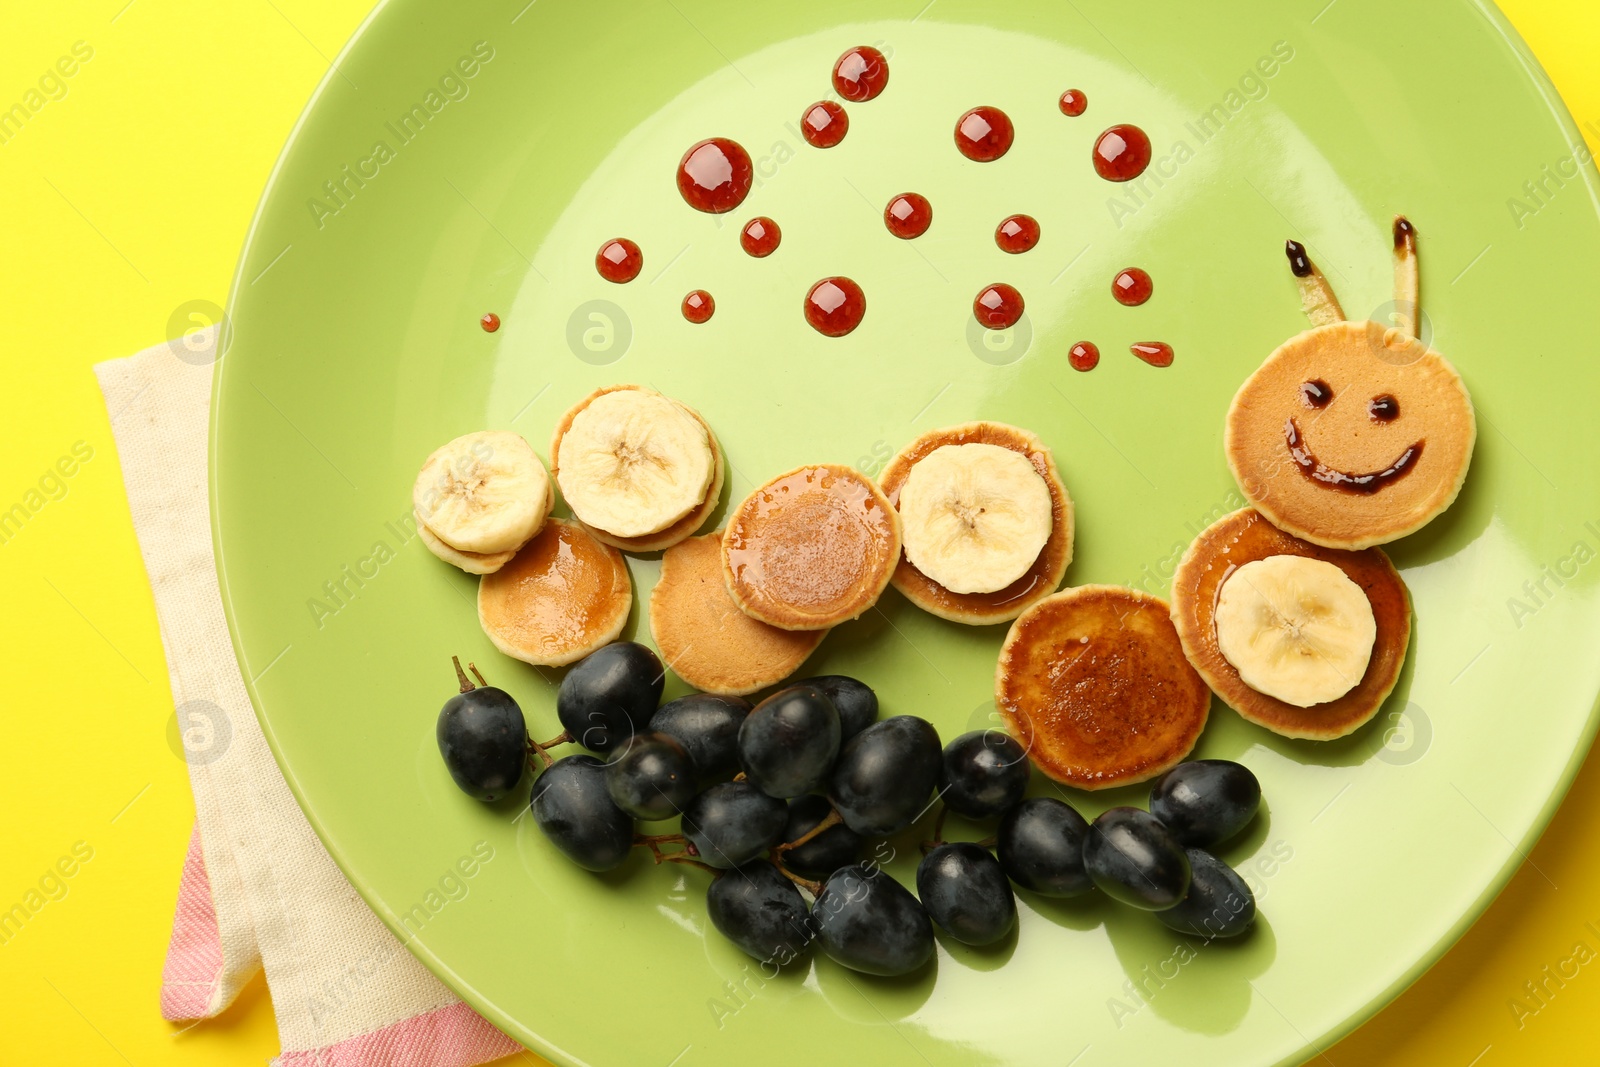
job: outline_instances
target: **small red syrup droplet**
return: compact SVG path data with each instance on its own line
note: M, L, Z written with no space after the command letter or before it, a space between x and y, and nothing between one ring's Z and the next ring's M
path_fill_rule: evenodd
M995 232L995 240L1001 250L1011 254L1019 254L1031 250L1037 243L1040 237L1040 226L1033 217L1023 214L1016 214L1003 219Z
M1007 283L995 283L980 291L974 302L974 314L980 324L991 330L1009 329L1019 320L1024 310L1024 301L1017 289Z
M1112 285L1112 293L1117 301L1126 306L1137 306L1146 302L1153 293L1153 283L1148 273L1138 268L1128 268L1119 273L1114 279Z
M1073 369L1082 372L1090 371L1098 365L1100 354L1097 346L1091 342L1085 341L1074 344L1069 351L1069 362Z
M596 267L601 276L607 280L619 284L631 281L641 272L643 261L642 253L637 243L625 238L617 238L603 244L596 256Z
M1116 182L1125 182L1140 176L1151 161L1151 144L1147 135L1139 127L1128 124L1119 124L1106 129L1096 141L1093 153L1093 160L1096 171L1104 179Z
M1060 96L1059 106L1062 113L1070 117L1079 117L1085 112L1087 105L1087 98L1081 90L1069 89Z
M753 169L749 155L739 144L727 138L712 138L697 143L684 154L677 171L677 185L682 196L691 207L707 213L724 213L738 206L749 193L753 178Z
M807 293L804 311L808 323L819 332L830 337L840 337L854 330L861 323L866 307L864 293L858 284L846 277L830 277L815 283Z
M978 162L991 162L998 159L1008 151L1014 141L1014 126L1004 112L995 107L981 106L972 109L962 115L955 127L955 143L965 157Z
M845 108L833 101L821 101L808 108L802 119L801 131L808 144L818 148L831 148L840 143L848 131L849 120Z
M682 313L689 322L699 324L708 321L713 315L715 308L715 304L711 294L703 290L695 290L686 295L682 303Z
M492 333L497 331L500 327L501 321L497 314L491 312L483 315L480 320L480 325L485 332Z
M860 46L846 51L835 64L832 77L834 87L841 97L852 102L866 102L878 96L885 89L889 76L888 63L882 52L872 46Z
M764 258L776 250L781 240L781 230L770 217L756 217L746 224L740 236L741 245L748 254L757 258Z
M1162 368L1169 367L1173 363L1174 353L1173 349L1170 345L1160 342L1142 342L1131 345L1131 350L1136 356L1151 366Z
M909 191L891 200L884 212L885 225L892 234L900 238L909 240L920 236L929 229L932 219L931 204L925 196Z

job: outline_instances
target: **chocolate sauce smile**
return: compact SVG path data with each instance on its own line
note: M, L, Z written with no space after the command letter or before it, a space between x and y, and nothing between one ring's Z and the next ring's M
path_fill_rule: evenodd
M1285 426L1285 439L1290 454L1300 471L1308 478L1327 487L1355 494L1372 495L1411 472L1422 452L1425 442L1420 439L1409 447L1385 469L1377 472L1353 474L1325 466L1305 445L1295 418L1290 417Z

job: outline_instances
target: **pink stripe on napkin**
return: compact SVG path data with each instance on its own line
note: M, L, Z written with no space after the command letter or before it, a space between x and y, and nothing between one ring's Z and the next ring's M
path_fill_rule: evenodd
M469 1067L522 1052L521 1046L511 1040L460 1001L407 1019L381 1029L321 1048L285 1053L273 1061L273 1067Z
M198 822L192 833L182 872L173 929L163 970L160 1002L162 1017L170 1022L205 1018L214 1013L213 1001L219 991L223 969L223 951L210 883L204 861Z

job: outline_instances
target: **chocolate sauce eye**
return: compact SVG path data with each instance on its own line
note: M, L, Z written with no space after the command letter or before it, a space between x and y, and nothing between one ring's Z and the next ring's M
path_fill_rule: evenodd
M1318 409L1327 406L1333 398L1331 387L1324 380L1316 379L1303 382L1299 388L1301 400L1307 408Z
M1368 405L1369 414L1373 420L1385 422L1392 421L1400 415L1400 409L1397 399L1391 395L1386 394L1373 398Z

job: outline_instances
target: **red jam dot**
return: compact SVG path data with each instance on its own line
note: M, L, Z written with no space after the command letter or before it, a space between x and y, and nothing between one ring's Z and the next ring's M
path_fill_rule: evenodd
M781 230L770 217L756 217L746 224L740 236L741 245L746 253L757 258L764 258L776 250L781 240Z
M1100 354L1098 348L1094 343L1085 341L1074 344L1069 351L1068 360L1073 369L1082 372L1090 371L1098 365Z
M1119 124L1106 129L1096 141L1093 153L1093 160L1096 171L1104 179L1116 182L1130 181L1143 173L1151 159L1151 144L1147 135L1139 127L1128 124Z
M801 131L807 143L818 148L831 148L840 143L848 131L849 120L845 108L833 101L821 101L809 107L802 118Z
M1120 272L1114 279L1112 285L1112 293L1116 300L1125 306L1137 306L1146 302L1153 293L1153 283L1148 273L1138 268L1129 268Z
M804 311L808 323L819 332L830 337L839 337L849 333L861 323L866 307L864 293L858 284L846 277L830 277L815 283L807 293Z
M892 199L884 211L885 225L892 234L902 239L914 239L927 231L932 222L932 208L927 198L917 193L909 192Z
M889 76L888 63L882 52L870 46L861 46L847 50L835 64L832 77L834 87L841 97L852 102L866 102L878 96L885 89Z
M973 302L974 314L980 324L991 330L1009 329L1020 319L1024 309L1024 301L1017 289L1007 283L995 283L982 290Z
M715 308L715 304L711 294L703 290L695 290L686 295L682 303L682 313L689 322L699 324L708 321L713 315Z
M1081 90L1069 89L1060 96L1059 106L1062 113L1070 117L1079 117L1085 112L1087 105L1087 98Z
M707 213L724 213L737 207L749 193L753 178L753 169L749 155L738 143L725 138L712 138L697 143L686 152L677 169L677 183L680 193L690 206Z
M491 312L483 315L480 320L480 325L485 332L492 333L497 331L501 324L501 320L497 314Z
M1009 118L999 108L981 106L971 109L960 117L955 129L955 143L965 157L978 162L991 162L998 159L1008 151L1014 141L1014 128Z
M619 284L628 282L636 278L642 269L643 259L641 250L635 242L625 238L617 238L603 244L596 256L596 267L601 276L607 280Z
M1040 237L1040 227L1037 221L1030 216L1023 214L1017 214L1005 218L997 228L995 235L996 243L1002 251L1012 254L1024 253L1034 248Z
M1131 350L1137 357L1152 366L1160 368L1170 367L1173 362L1174 356L1173 348L1169 345L1161 342L1142 342L1131 345Z

